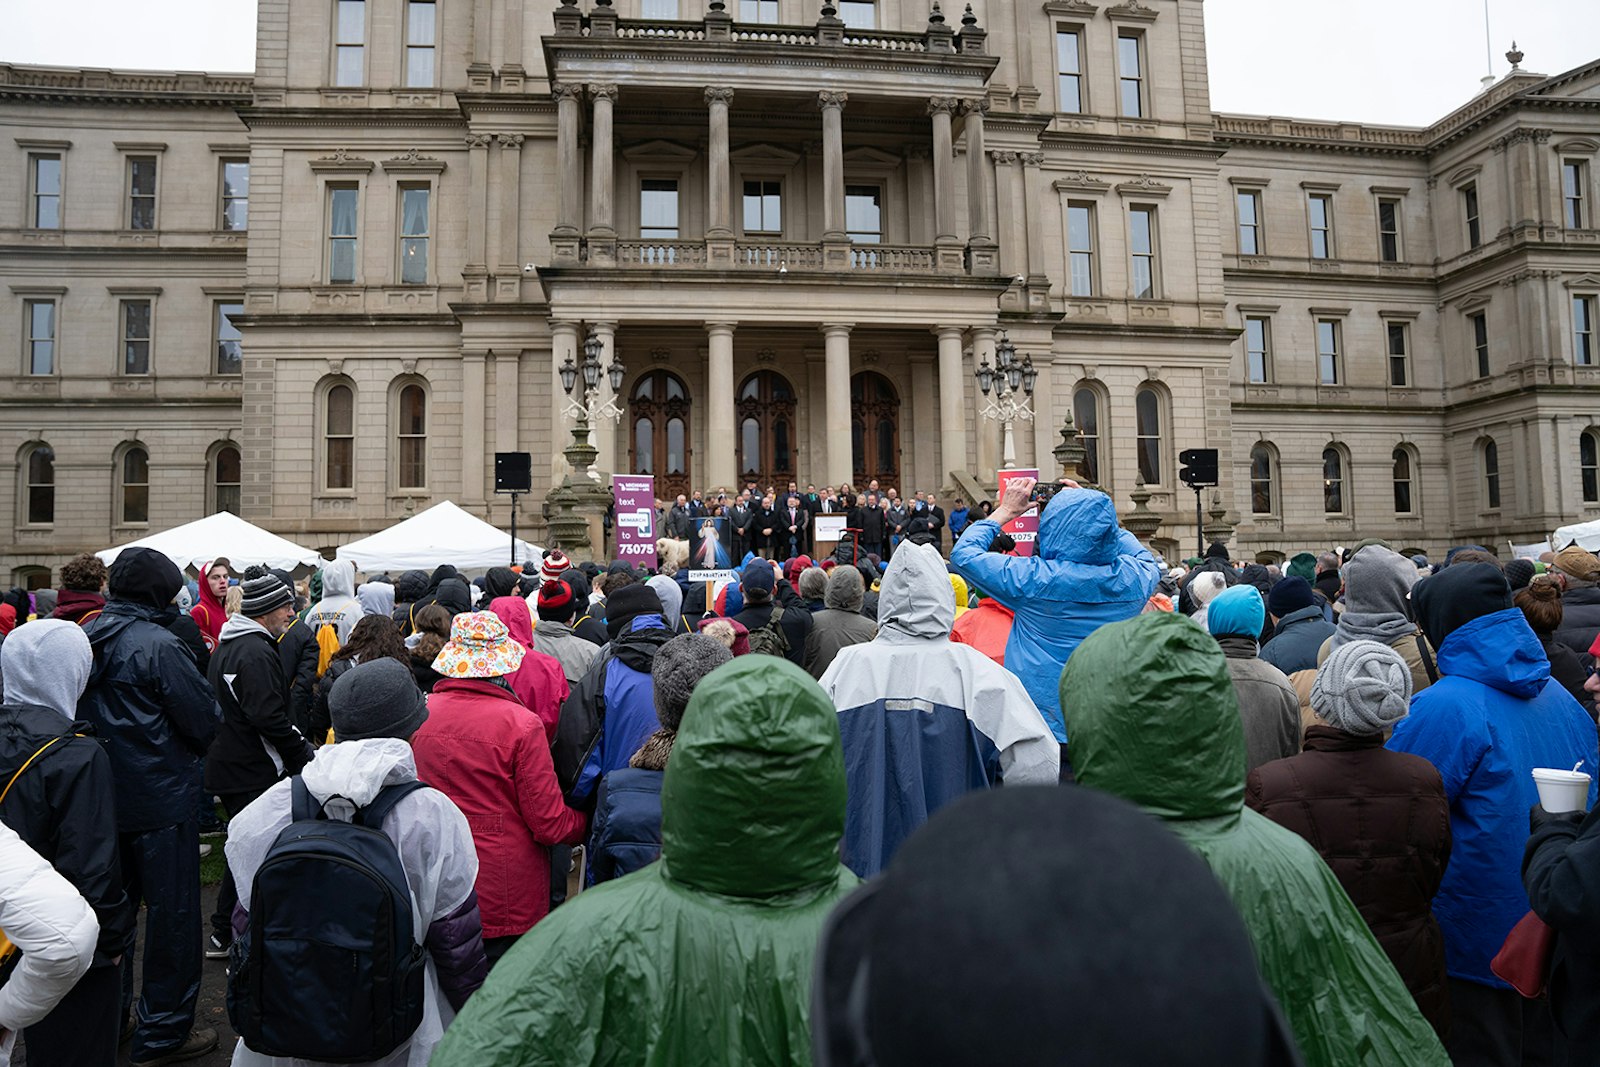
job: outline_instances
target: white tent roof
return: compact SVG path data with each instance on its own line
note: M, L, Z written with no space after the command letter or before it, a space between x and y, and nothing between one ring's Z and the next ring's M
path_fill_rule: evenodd
M1557 529L1551 541L1552 547L1558 550L1574 543L1591 552L1600 551L1600 520L1596 520L1562 527Z
M109 566L124 549L135 547L150 548L167 556L181 569L192 566L197 567L218 556L226 556L239 571L250 565L261 564L282 569L317 565L320 561L315 551L275 535L228 512L219 512L208 517L96 553L99 558Z
M511 556L511 536L446 500L388 529L338 548L335 558L351 560L359 570L368 573L414 569L430 570L447 562L464 571L509 565ZM515 555L517 562L542 559L542 549L518 538Z

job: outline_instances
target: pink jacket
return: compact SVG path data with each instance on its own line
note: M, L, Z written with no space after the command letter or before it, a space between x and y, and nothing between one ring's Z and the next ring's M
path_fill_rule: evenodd
M543 724L549 741L554 739L561 706L569 694L570 688L559 660L533 649L533 625L530 611L524 598L515 596L494 598L488 607L506 626L512 638L527 651L518 670L507 676L507 681L524 705L535 713Z

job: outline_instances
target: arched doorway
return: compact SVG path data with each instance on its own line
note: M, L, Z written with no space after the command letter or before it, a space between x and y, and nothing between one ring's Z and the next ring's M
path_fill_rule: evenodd
M852 447L854 478L858 487L865 487L875 478L883 489L894 487L900 490L900 456L898 419L900 402L894 386L881 374L868 371L854 375L851 382Z
M736 395L739 484L754 482L763 488L775 484L781 492L795 477L795 394L788 380L776 372L763 370L749 375L742 383Z
M689 439L690 398L686 387L678 377L664 370L654 370L643 375L635 382L630 402L630 468L634 473L655 475L658 498L669 500L690 492Z

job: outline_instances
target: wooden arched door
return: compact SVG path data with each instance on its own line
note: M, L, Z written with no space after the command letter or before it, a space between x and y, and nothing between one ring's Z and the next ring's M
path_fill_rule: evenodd
M796 400L794 390L786 378L773 371L763 370L749 375L742 383L737 393L736 408L740 485L753 482L762 487L775 484L781 493L795 477L795 454Z
M894 487L900 490L899 399L894 386L881 374L869 371L854 375L851 382L852 445L854 477L857 487L865 487L875 478L883 489Z
M655 490L658 498L670 501L680 494L688 495L691 488L690 450L690 398L686 386L676 375L664 370L654 370L643 375L635 382L630 401L630 468L634 473L655 475Z

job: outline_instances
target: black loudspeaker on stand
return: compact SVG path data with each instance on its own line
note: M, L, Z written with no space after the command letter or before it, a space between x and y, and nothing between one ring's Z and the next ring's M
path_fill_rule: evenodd
M494 491L498 494L509 494L511 498L511 511L510 532L511 538L510 563L513 567L517 564L516 551L517 539L516 532L517 498L519 494L531 492L531 452L496 452L495 457L495 482Z

